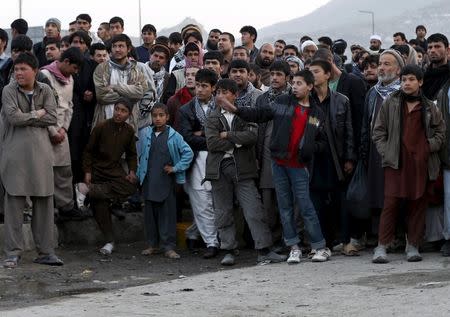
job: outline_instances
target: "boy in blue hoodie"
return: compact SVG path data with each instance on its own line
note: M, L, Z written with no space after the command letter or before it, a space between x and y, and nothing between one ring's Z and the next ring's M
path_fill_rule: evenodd
M167 106L161 103L156 103L151 111L153 126L142 129L139 134L139 164L137 176L142 187L142 194L145 200L145 206L144 210L146 239L149 247L141 252L145 255L155 254L161 248L167 258L177 259L181 257L175 252L176 238L176 216L175 193L175 184L185 184L185 173L193 158L193 152L181 135L168 125L169 115Z

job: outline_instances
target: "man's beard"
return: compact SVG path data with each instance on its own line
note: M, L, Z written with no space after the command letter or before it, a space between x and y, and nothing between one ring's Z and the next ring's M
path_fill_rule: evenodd
M434 59L434 60L430 58L431 65L432 64L439 65L443 63L444 59L445 58L439 59Z
M383 75L378 75L378 79L383 83L389 83L393 81L397 78L397 75L394 73L387 73Z
M209 39L207 42L207 48L213 50L218 50L218 43L212 43Z
M265 67L269 67L273 62L272 60L266 59L262 59L261 61L261 65Z
M151 64L150 62L150 67L153 71L157 72L161 70L161 66L159 62L152 62Z
M376 51L380 49L380 47L376 47L371 45L369 48L370 50L375 51Z

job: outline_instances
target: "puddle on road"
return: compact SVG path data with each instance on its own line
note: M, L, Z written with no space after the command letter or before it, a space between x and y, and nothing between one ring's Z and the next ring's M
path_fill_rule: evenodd
M346 284L362 286L366 286L380 288L403 287L414 287L420 289L443 287L450 285L450 270L438 270L436 271L431 271L427 272L421 271L414 271L403 273L397 273L382 275L376 275L359 278L350 282L345 282L341 284Z
M103 287L86 287L88 288L71 289L66 291L62 291L58 292L59 293L54 296L68 296L85 294L103 291L107 289Z
M2 301L11 300L17 302L41 299L46 299L63 296L68 296L84 294L103 291L108 288L102 287L74 287L72 283L67 283L70 285L56 284L50 285L40 281L29 279L19 281L9 280L4 282L0 290L0 297Z

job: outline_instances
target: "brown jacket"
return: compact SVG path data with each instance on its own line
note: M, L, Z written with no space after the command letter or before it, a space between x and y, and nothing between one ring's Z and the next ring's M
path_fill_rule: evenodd
M399 168L399 163L401 144L401 137L402 129L401 125L402 119L402 105L401 96L402 92L399 91L392 94L382 105L375 123L372 138L382 158L382 166L397 169ZM438 176L440 168L440 162L438 152L441 148L445 140L445 133L446 127L441 113L437 106L423 96L422 99L422 110L425 127L426 135L429 144L430 154L428 161L428 172L430 180L436 180Z
M3 184L7 193L13 196L33 196L44 197L53 195L54 191L53 167L54 161L54 155L47 128L57 124L56 99L52 88L46 84L36 82L31 103L26 95L19 87L15 81L4 88L2 98L3 105L0 116L0 173ZM35 112L40 109L45 109L47 113L38 120Z
M94 72L93 77L96 91L97 105L95 109L93 122L92 125L93 128L100 123L107 120L105 110L107 105L112 105L121 97L126 97L135 104L133 107L129 122L135 131L138 131L139 108L138 104L148 89L148 85L144 74L137 66L136 62L130 60L127 82L122 82L113 86L111 83L111 76L112 68L114 67L112 61L105 61L97 66Z

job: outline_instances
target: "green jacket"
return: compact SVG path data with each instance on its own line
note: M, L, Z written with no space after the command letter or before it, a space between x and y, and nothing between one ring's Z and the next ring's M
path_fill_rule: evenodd
M375 124L372 138L382 158L382 166L397 169L399 168L399 163L401 144L401 132L402 113L401 90L392 94L383 104L380 110L377 118ZM423 119L425 124L426 136L428 140L430 153L428 161L428 172L430 180L436 180L439 174L440 162L438 153L445 140L445 133L446 127L441 113L436 105L424 97L422 97L423 112Z

